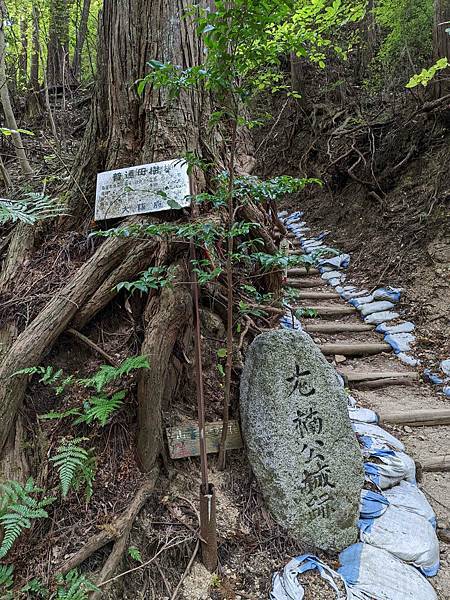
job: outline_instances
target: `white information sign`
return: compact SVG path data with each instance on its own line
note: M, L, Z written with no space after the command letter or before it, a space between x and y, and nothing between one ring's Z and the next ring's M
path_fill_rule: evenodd
M116 218L131 215L153 212L177 208L174 203L181 207L191 205L188 197L190 193L189 179L187 171L187 164L182 158L98 173L97 180L95 214L95 219L100 220Z

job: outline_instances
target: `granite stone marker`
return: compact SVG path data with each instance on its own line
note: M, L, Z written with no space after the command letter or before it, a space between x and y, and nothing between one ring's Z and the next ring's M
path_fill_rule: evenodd
M190 192L189 179L186 162L182 158L98 173L97 178L95 220L116 218L130 215L146 213L188 206L190 202L189 196Z
M347 399L334 371L307 333L285 330L260 334L249 347L241 380L241 393L240 404L243 436L247 447L249 459L269 509L276 521L301 543L327 550L340 550L356 541L360 493L364 480L362 455L348 416Z

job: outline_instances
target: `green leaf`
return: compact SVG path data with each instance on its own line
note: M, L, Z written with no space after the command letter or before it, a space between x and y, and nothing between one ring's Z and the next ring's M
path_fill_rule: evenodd
M225 358L227 355L227 350L226 348L222 348L217 351L217 356L220 358Z
M168 206L172 209L178 210L183 208L180 204L173 199L169 198L166 199Z
M136 546L130 546L128 549L128 553L131 558L136 561L142 563L142 558L141 554L139 550Z

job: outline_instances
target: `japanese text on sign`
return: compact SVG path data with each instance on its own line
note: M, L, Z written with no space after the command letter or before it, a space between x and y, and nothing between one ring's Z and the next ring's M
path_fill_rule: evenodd
M116 218L131 215L158 211L187 206L190 204L190 195L189 180L186 161L179 159L137 166L99 173L97 179L95 218L97 220Z

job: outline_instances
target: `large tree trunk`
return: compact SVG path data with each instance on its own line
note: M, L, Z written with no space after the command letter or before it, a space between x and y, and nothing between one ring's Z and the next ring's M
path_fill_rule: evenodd
M88 188L88 192L93 193L96 173L100 170L110 169L182 156L187 150L202 153L201 137L203 133L210 147L215 147L206 131L209 112L209 99L194 90L182 93L177 101L170 101L166 90L147 90L143 98L138 96L134 82L144 77L150 71L147 63L151 58L187 67L199 64L203 57L200 43L194 34L192 21L181 17L190 5L189 0L137 0L133 3L123 0L105 0L99 23L98 70L97 92L92 107L91 118L78 157L75 174ZM73 196L73 211L77 211L78 199Z
M206 128L209 112L209 99L195 90L183 93L176 101L170 100L167 91L148 89L142 99L137 95L134 82L145 76L149 69L147 62L152 59L179 65L185 68L200 64L203 58L201 45L194 33L192 20L183 18L184 11L190 6L190 0L138 0L133 3L123 0L105 0L99 28L98 69L98 86L89 126L78 159L77 176L84 181L91 180L91 190L97 171L181 157L186 151L194 151L202 155L202 140L208 139L208 146L215 147ZM167 392L176 390L181 371L171 367L174 347L183 345L186 332L191 327L191 303L189 291L185 286L177 286L149 299L144 318L145 334L141 353L149 355L150 369L140 376L138 390L138 457L142 468L147 471L153 467L162 449L162 427L161 412ZM186 269L182 259L176 270L181 274L180 281L186 281ZM85 317L80 313L81 324Z
M435 60L447 57L450 63L450 0L434 0L434 16L433 39L433 51ZM437 74L434 86L434 94L436 98L440 98L450 93L450 67L448 67Z

